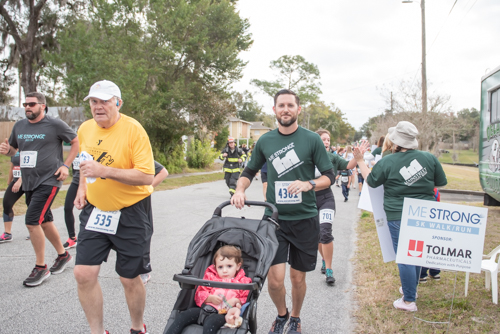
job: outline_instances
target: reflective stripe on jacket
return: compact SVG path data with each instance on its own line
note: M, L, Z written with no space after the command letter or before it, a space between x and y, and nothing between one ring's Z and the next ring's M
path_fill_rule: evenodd
M226 146L221 152L219 159L224 160L225 160L223 167L224 172L234 173L239 172L240 172L240 164L237 159L241 159L243 161L247 160L246 159L246 156L243 151L239 148L235 148L233 152L232 153L228 146ZM228 154L227 157L223 157L224 152Z

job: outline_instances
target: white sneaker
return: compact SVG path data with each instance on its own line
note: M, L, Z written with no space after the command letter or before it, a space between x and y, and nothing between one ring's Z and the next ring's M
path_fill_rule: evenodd
M406 304L403 299L403 297L395 301L394 302L393 304L396 309L399 309L411 312L414 312L418 310L415 302L411 302L410 304Z

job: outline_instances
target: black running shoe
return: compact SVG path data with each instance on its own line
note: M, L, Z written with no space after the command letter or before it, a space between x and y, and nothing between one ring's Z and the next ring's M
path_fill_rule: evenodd
M65 269L68 263L72 260L72 256L67 252L64 256L58 256L55 261L53 265L50 269L51 274L57 274L62 273Z
M288 320L289 316L288 309L285 317L283 318L278 316L273 323L271 328L268 334L283 334L284 332L285 326Z
M290 317L290 320L288 324L286 334L299 334L302 332L301 329L301 321L299 317L295 318L296 317Z
M43 281L51 275L51 272L46 268L48 267L42 268L35 267L32 271L28 278L24 280L23 285L27 286L32 287L40 285Z
M324 260L322 260L322 262L321 273L324 274L326 273L326 264Z

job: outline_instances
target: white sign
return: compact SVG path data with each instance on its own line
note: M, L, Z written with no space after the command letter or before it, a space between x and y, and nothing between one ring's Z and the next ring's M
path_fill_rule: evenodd
M384 262L394 261L396 259L396 255L394 251L393 244L389 229L387 223L387 218L383 207L384 199L384 189L383 185L376 188L372 188L365 182L363 187L361 196L358 204L358 208L368 211L373 212L375 222L380 245Z
M402 217L396 262L405 264L467 272L480 273L487 219L487 209L477 207L405 198Z

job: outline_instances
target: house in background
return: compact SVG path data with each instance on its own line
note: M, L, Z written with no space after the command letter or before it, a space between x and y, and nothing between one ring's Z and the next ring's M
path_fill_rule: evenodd
M250 136L254 141L255 142L264 134L272 130L271 128L264 126L263 122L261 121L257 121L259 122L252 122L252 124L250 130Z
M250 130L252 123L251 123L232 116L228 118L229 137L230 136L236 139L238 146L240 143L241 139L245 139L244 140L248 145L248 140L250 137Z

